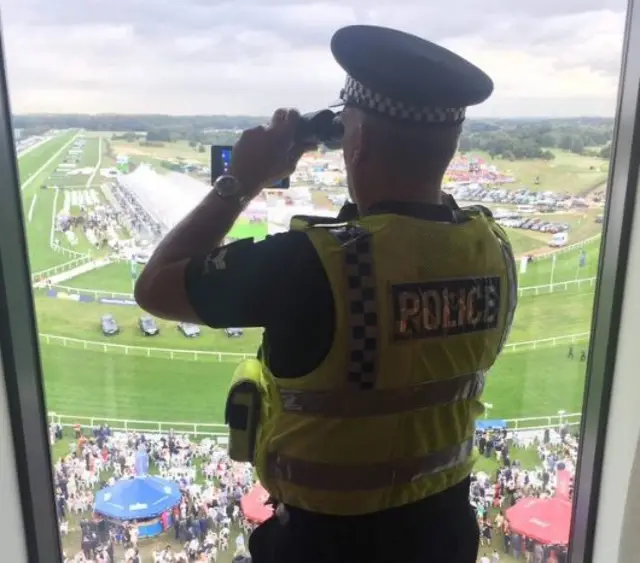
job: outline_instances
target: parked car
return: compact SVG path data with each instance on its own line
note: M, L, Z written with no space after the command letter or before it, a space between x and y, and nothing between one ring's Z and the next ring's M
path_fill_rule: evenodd
M111 336L117 334L120 330L118 325L114 317L110 314L106 314L101 317L101 330L105 336Z
M200 335L200 328L198 325L190 323L182 322L178 324L178 328L183 334L186 337L192 338Z
M159 329L155 321L152 317L148 316L144 316L139 318L139 327L144 336L154 336L159 333Z
M236 337L240 337L244 335L243 329L239 328L225 328L224 330L226 335L231 338Z

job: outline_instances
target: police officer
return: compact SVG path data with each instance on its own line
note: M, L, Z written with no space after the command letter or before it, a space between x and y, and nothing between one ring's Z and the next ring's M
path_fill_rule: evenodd
M291 174L305 148L293 142L300 115L292 110L276 110L269 126L245 130L235 147L229 175L217 180L211 193L160 244L136 284L138 304L159 317L202 323L214 327L265 327L260 357L240 365L235 374L227 412L232 431L239 418L259 420L259 428L243 446L264 487L278 503L278 514L255 531L249 543L254 562L471 562L477 560L478 526L468 501L475 420L484 412L480 398L488 372L504 344L516 305L515 263L507 237L485 208L460 209L440 190L444 172L455 153L466 107L484 101L494 89L491 81L481 70L449 51L411 35L380 27L352 26L339 30L332 39L332 53L348 75L341 97L344 130L343 150L353 207L343 210L344 225L324 225L322 221L295 221L295 229L259 242L244 239L222 247L223 239L248 201L275 180ZM257 391L261 409L237 409L237 384L250 382Z

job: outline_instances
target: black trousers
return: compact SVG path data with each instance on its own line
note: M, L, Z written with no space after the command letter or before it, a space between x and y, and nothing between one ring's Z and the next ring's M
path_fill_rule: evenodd
M334 517L309 513L287 506L288 520L285 525L275 516L258 527L248 541L253 563L476 563L479 544L479 531L475 514L469 503L469 479L439 494L419 502L373 514L355 517Z

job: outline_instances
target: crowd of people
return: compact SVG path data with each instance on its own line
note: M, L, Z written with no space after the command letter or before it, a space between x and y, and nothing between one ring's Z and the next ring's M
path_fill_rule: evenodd
M161 546L143 559L157 563L190 563L194 561L216 561L222 552L236 555L236 561L250 561L245 545L255 524L245 519L242 513L240 500L255 484L254 473L249 465L230 461L225 448L209 438L198 441L171 432L166 434L149 434L114 432L106 425L86 433L77 426L63 431L75 433L68 454L57 460L54 467L57 510L61 534L65 536L72 532L79 532L79 544L75 553L64 553L64 563L94 562L99 563L143 563L139 545L138 522L113 522L93 516L94 491L134 476L136 453L142 445L148 453L153 473L179 483L182 494L182 500L172 511L161 516L164 533ZM557 431L511 433L504 429L491 429L476 433L476 444L481 455L497 462L498 469L492 474L478 472L473 474L470 498L476 512L481 532L481 562L485 557L491 563L497 563L503 553L533 563L562 563L567 559L565 546L544 546L511 531L505 511L523 497L545 498L554 494L556 470L566 469L573 473L577 459L578 440L565 426ZM518 460L522 448L536 449L540 463L534 470L523 468ZM52 442L64 439L62 427L53 425L50 430ZM69 546L69 537L63 544Z
M505 429L492 429L476 433L476 442L480 455L489 458L495 457L498 465L494 475L478 472L472 475L471 502L476 512L481 535L481 562L499 563L501 553L508 554L518 560L522 558L529 563L565 563L567 556L566 545L544 545L513 531L504 512L523 498L549 498L555 494L557 472L564 469L571 475L575 474L578 452L578 441L576 436L571 434L569 426L565 424L557 431L548 429L538 432L509 432ZM535 448L539 462L535 469L524 469L518 459L518 449Z
M118 209L122 214L123 221L132 235L138 235L144 238L156 239L161 237L163 233L162 225L154 219L129 191L116 182L104 188L105 194L114 207Z
M139 522L112 522L93 515L94 491L114 484L119 479L126 479L135 475L135 457L141 445L147 450L153 470L161 476L179 483L182 496L180 503L172 510L161 515L165 545L152 553L153 560L158 563L189 563L195 561L215 561L221 551L234 553L238 561L247 560L246 543L253 524L243 518L240 508L240 500L255 483L250 465L231 462L223 448L208 438L195 443L187 437L173 434L141 434L113 432L105 425L85 435L79 427L73 429L76 435L71 443L69 453L57 460L54 466L54 482L56 490L56 504L60 530L63 537L73 532L79 532L80 544L75 554L64 552L64 563L93 561L97 563L143 563L139 545ZM63 439L63 428L52 425L51 436L54 441Z

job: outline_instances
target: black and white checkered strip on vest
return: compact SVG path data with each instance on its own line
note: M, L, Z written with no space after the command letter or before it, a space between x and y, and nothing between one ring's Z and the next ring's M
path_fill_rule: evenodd
M349 234L354 238L343 245L345 272L347 281L348 319L350 335L349 344L348 384L357 389L365 390L375 388L378 368L378 339L379 333L376 294L376 285L371 234L363 230L352 228Z
M348 76L344 87L340 93L340 99L346 104L352 104L363 109L367 109L400 120L404 120L419 123L444 124L454 124L464 122L466 108L456 108L422 107L406 104L399 100L395 100L387 96L374 91L352 77Z

